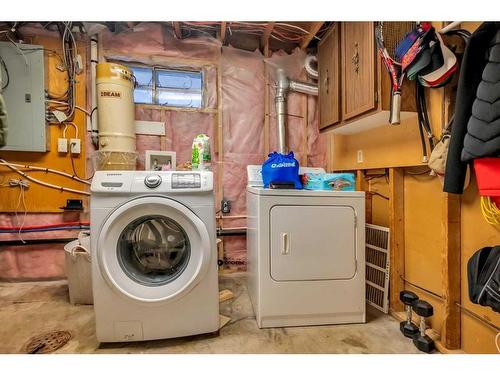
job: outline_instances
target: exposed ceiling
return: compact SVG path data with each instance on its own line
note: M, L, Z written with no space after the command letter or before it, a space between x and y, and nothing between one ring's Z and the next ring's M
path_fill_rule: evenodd
M264 21L260 22L228 21L199 22L189 21L170 21L168 22L161 22L165 27L171 29L176 38L181 39L203 35L218 38L223 45L227 45L246 50L252 50L259 49L263 52L282 49L288 52L297 47L304 48L314 48L318 42L328 29L332 22L317 21L311 22ZM141 22L121 22L98 22L105 26L112 32L117 33L128 31ZM0 24L0 29L11 29L16 30L28 22L4 22ZM57 31L60 22L39 22L38 24L47 29ZM85 32L85 26L93 23L73 22L73 27L79 29L80 32Z

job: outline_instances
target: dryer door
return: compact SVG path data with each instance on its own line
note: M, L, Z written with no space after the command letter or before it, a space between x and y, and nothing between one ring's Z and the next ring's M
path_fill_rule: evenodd
M204 223L187 207L173 200L163 197L150 196L134 199L117 208L106 220L99 234L96 254L101 273L111 287L120 294L135 300L149 303L172 301L186 294L196 285L206 272L211 260L211 248L210 237Z
M273 206L270 213L270 225L271 241L270 246L271 270L271 277L277 281L333 280L354 278L356 271L356 235L355 212L353 208L348 206L295 206Z

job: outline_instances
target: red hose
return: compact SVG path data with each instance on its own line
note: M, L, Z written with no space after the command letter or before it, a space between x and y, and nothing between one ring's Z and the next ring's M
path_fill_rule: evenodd
M62 227L83 226L89 226L91 222L63 222L65 223L50 224L38 226L24 226L22 227L23 230L40 229L46 229L56 227ZM0 226L0 230L17 230L21 229L21 227L17 226Z

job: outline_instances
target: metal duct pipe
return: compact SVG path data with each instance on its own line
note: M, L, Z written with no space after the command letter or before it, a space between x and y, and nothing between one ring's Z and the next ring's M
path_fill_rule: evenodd
M278 83L276 91L275 101L277 121L278 136L278 140L279 144L278 147L279 153L284 154L286 153L286 135L285 131L286 121L286 112L287 96L289 88L289 82L283 69L278 69L277 72Z
M317 67L317 57L314 55L308 55L305 60L305 70L308 76L314 80L318 80L319 76L319 73Z
M282 154L286 154L286 125L287 103L287 96L289 91L299 92L304 94L317 96L319 92L317 84L308 83L290 80L288 79L284 70L280 68L276 70L277 78L277 86L275 100L278 134L278 151Z
M305 94L310 95L318 96L319 92L317 84L314 84L296 81L290 80L289 83L289 87L290 91L293 91Z

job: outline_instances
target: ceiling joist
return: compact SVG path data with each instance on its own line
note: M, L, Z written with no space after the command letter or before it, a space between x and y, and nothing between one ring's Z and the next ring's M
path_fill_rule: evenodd
M222 20L220 27L220 29L218 37L220 42L224 45L226 37L227 26L227 22L223 21Z
M172 22L173 28L174 30L174 34L177 39L181 39L182 38L180 22Z
M266 26L261 37L261 47L266 55L269 49L269 39L275 25L275 22L269 22Z
M323 26L324 22L311 22L311 26L309 30L309 34L308 34L303 38L301 43L300 46L301 49L305 49L316 35L321 28Z

